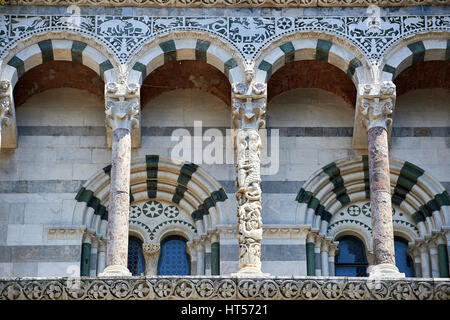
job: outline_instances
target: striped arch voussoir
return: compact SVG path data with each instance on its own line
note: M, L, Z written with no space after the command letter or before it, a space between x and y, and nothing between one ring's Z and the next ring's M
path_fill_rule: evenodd
M109 82L115 80L115 73L113 65L111 61L105 57L102 53L83 42L72 40L62 40L48 39L33 44L20 51L7 61L2 71L2 79L10 80L13 86L23 74L32 68L45 62L58 60L67 61L71 61L83 64L96 72L105 82Z
M382 80L389 81L393 80L405 69L415 64L420 62L437 60L446 61L450 61L450 40L421 40L404 45L398 48L388 55L383 64L382 69Z
M349 51L343 47L328 40L314 39L302 39L285 42L266 54L258 65L256 75L257 81L264 82L268 82L270 78L278 69L287 64L294 61L305 60L317 60L327 62L337 67L346 73L352 80L356 87L361 79L363 71L362 62Z
M242 81L242 73L235 58L230 53L207 40L195 39L178 39L176 40L169 40L162 42L146 51L144 55L133 65L130 74L130 82L142 83L147 76L153 71L165 63L173 61L192 60L205 62L215 67L225 74L230 81L230 83Z
M168 159L161 158L157 155L148 155L144 158L133 160L131 164L130 195L130 203L152 199L157 199L175 203L185 211L190 213L193 220L196 224L200 223L203 230L197 230L200 234L214 228L220 221L224 211L224 202L228 199L224 189L211 177L195 164L189 163L177 164ZM109 164L82 186L75 198L77 203L74 213L74 222L86 225L88 229L96 230L97 233L105 235L108 216L108 208L111 168Z
M331 218L343 207L353 202L366 200L370 200L370 188L368 162L367 155L355 158L347 159L331 163L316 171L311 178L307 180L295 199L299 203L297 213L301 222L307 224L315 224L313 228L321 228L321 221L330 222ZM407 161L399 161L391 159L390 164L391 181L392 203L399 207L410 216L411 220L415 222L421 235L430 233L435 229L450 224L450 196L441 184L419 167Z

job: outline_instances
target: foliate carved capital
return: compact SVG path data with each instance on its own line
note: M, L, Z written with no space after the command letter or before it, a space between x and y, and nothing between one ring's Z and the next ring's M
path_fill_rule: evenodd
M1 80L0 83L0 130L2 126L8 126L12 123L11 118L12 120L11 98L10 81L8 80Z
M232 84L232 120L234 128L245 129L258 129L265 126L266 101L267 99L267 86L265 83L255 82L246 82L244 83L236 83Z
M396 94L396 88L394 83L390 81L386 81L381 83L367 84L360 85L359 90L358 108L362 116L362 125L368 130L375 127L381 127L387 129L392 123L392 119L390 116L393 112L395 104Z
M140 114L139 85L135 83L125 84L119 84L114 82L110 82L105 85L105 104L106 124L113 130L120 128L122 128L130 130L139 126Z
M146 269L146 274L147 276L152 275L157 275L157 269L160 251L160 244L158 243L144 243L142 246Z

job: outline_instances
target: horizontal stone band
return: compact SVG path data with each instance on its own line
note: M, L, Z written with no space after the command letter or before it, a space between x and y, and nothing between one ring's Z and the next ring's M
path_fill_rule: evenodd
M187 276L183 277L129 277L125 279L117 278L76 278L0 279L0 300L101 300L124 299L140 300L179 299L235 300L246 299L305 300L448 300L449 281L444 279L435 282L431 279L411 278L399 281L377 280L376 285L367 278L327 277L320 278L308 277L278 278L272 277L255 279L247 278L243 279L223 276L210 278L194 277Z

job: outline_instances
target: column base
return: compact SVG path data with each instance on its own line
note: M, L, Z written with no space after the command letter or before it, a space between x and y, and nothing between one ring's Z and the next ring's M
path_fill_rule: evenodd
M370 266L368 268L369 278L370 280L387 279L398 279L405 278L405 274L404 273L400 273L398 269L395 265L389 264L380 264L376 265Z
M103 272L98 275L100 277L117 277L128 276L132 276L131 272L125 267L120 265L112 265L107 267L106 267Z
M243 278L257 278L255 277L262 278L268 277L271 275L268 273L264 273L260 270L256 268L246 267L248 268L243 268L236 273L231 274L232 277Z

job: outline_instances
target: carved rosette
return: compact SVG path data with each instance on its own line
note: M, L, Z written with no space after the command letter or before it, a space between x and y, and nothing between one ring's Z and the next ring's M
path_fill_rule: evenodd
M360 86L359 90L360 100L359 107L362 118L362 125L368 130L372 128L379 127L386 129L392 124L392 119L390 116L394 110L396 95L395 83L388 81L386 81L380 84L365 84Z
M127 129L130 130L139 126L140 114L139 85L135 83L125 84L118 84L114 82L110 82L105 85L105 103L106 125L114 131L119 128Z
M261 212L262 208L261 201L261 194L260 155L262 144L258 129L265 126L266 97L267 95L266 84L252 81L253 75L251 64L247 64L246 73L248 82L232 84L232 121L234 129L237 129L236 138L237 163L236 168L236 183L238 190L236 197L238 204L237 211L239 235L239 273L261 273L261 255L262 225Z
M152 275L157 275L157 269L160 252L160 244L158 243L144 243L143 246L143 253L145 261L146 274L147 276Z

